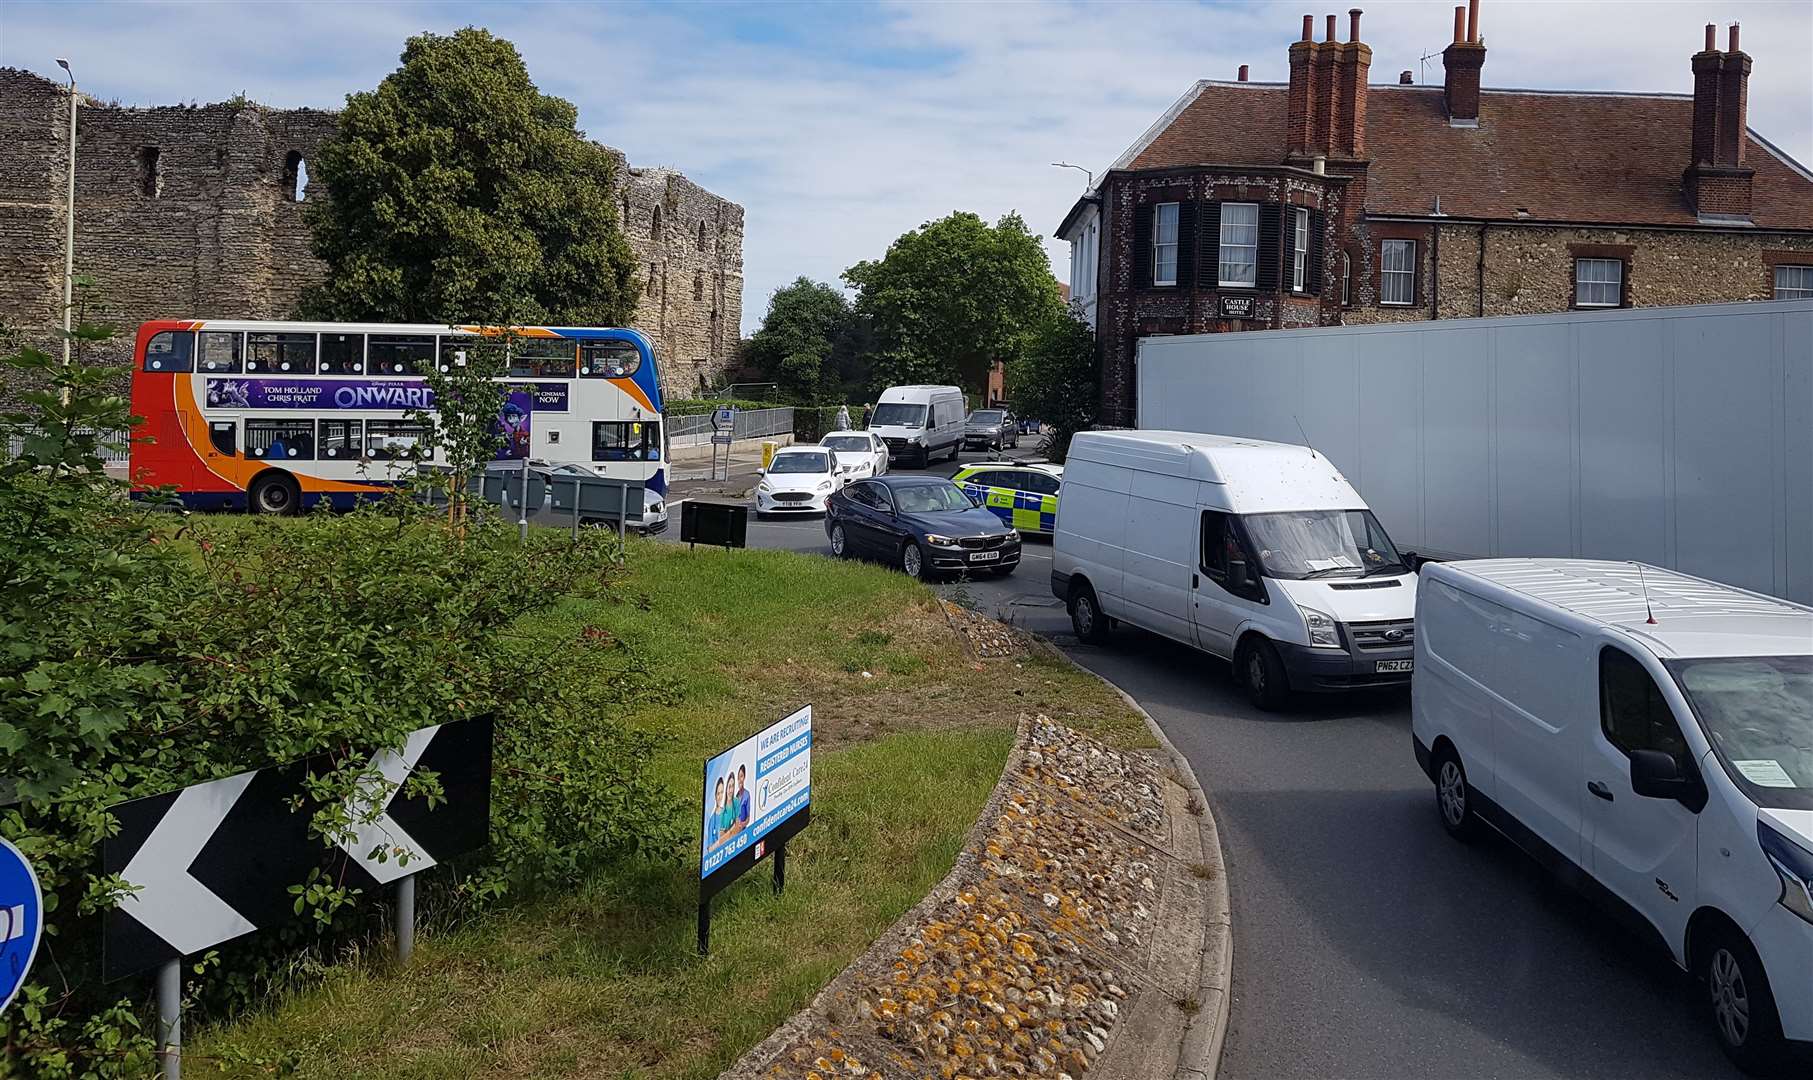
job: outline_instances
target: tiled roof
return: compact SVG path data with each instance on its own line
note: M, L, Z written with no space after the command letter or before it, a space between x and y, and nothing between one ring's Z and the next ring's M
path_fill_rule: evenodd
M1692 102L1689 96L1482 89L1478 128L1449 127L1441 87L1388 84L1368 87L1366 129L1368 214L1427 215L1440 194L1442 211L1452 217L1639 225L1696 225L1697 219L1683 191L1682 172L1690 162ZM1203 82L1171 123L1160 131L1123 166L1138 170L1205 164L1279 165L1284 153L1287 88L1281 84ZM1745 164L1754 169L1753 220L1758 228L1813 229L1813 178L1751 133Z

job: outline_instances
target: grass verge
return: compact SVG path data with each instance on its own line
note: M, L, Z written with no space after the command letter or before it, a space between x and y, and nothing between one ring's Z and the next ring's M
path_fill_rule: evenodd
M638 706L623 719L669 737L654 768L689 805L696 800L701 761L804 702L815 705L813 824L790 844L787 891L776 898L761 867L716 899L711 957L694 952L697 855L694 845L666 860L605 867L573 893L525 902L449 931L424 936L407 971L377 957L348 956L316 983L237 1023L203 1031L188 1048L193 1070L252 1076L282 1072L337 1080L429 1078L713 1077L800 1007L944 875L1002 769L1018 715L1037 711L1123 746L1151 745L1142 721L1101 683L1043 648L984 662L965 652L928 590L884 569L774 551L690 552L673 545L636 543L619 594L606 600L571 599L518 628L526 637L610 634L672 690L666 704Z

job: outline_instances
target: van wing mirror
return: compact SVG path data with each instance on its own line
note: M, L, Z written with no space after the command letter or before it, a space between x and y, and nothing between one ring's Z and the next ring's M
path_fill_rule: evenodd
M1633 792L1639 796L1663 799L1680 799L1690 794L1693 788L1692 780L1682 775L1678 762L1669 754L1657 750L1640 749L1630 752L1630 779Z

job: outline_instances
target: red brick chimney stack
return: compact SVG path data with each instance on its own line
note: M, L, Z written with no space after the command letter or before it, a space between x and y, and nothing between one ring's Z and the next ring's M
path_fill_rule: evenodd
M1306 160L1312 155L1314 125L1312 117L1314 96L1314 62L1317 46L1313 39L1314 19L1313 14L1304 14L1301 38L1289 47L1290 72L1287 96L1287 123L1286 138L1287 158Z
M1241 64L1238 70L1238 82L1249 82L1249 64Z
M1330 157L1356 159L1365 156L1365 125L1367 88L1371 49L1360 40L1361 9L1355 8L1348 12L1350 19L1350 34L1348 42L1337 47L1332 124L1329 141Z
M1735 167L1744 165L1747 151L1747 85L1752 65L1752 59L1739 49L1739 25L1735 22L1730 25L1719 104L1718 161L1721 165Z
M1735 23L1730 26L1727 51L1720 53L1716 47L1716 29L1711 23L1706 26L1705 48L1691 57L1694 85L1692 121L1692 160L1684 175L1685 195L1700 217L1749 219L1751 212L1753 170L1747 167L1747 86L1753 60L1739 48L1739 26Z
M1304 15L1302 38L1290 46L1290 79L1287 101L1287 161L1306 165L1316 158L1353 159L1363 158L1367 78L1372 50L1360 41L1360 9L1349 10L1349 41L1337 40L1337 15L1326 15L1325 40L1314 41L1314 18Z
M1451 127L1473 127L1478 125L1481 71L1485 58L1485 48L1478 38L1478 0L1470 0L1465 27L1463 32L1460 8L1456 9L1456 39L1444 50L1445 86L1444 97Z

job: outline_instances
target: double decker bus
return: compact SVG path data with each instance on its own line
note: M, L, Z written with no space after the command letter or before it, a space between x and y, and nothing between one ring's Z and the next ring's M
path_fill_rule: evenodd
M464 362L464 353L496 330L471 326L222 320L168 320L143 323L136 336L131 411L144 420L133 432L129 469L134 492L169 487L189 507L289 514L326 500L339 509L384 490L422 465L445 462L409 411L433 405L425 374ZM643 481L651 517L664 518L665 457L661 435L661 393L654 352L642 333L624 328L513 327L501 428L506 442L499 456L582 466L602 476Z

